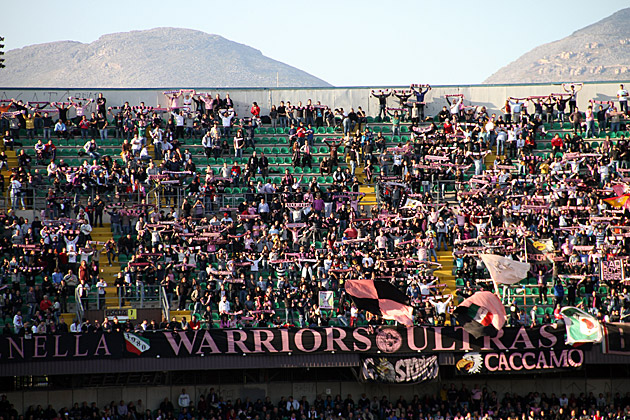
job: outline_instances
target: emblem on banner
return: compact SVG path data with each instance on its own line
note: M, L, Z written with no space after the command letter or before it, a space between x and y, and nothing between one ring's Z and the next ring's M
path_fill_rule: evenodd
M389 328L385 328L378 331L377 335L375 340L378 348L382 351L386 353L393 353L399 350L402 344L402 338L399 332L393 329Z
M457 363L456 366L458 370L471 374L479 373L483 365L483 359L479 352L466 353Z

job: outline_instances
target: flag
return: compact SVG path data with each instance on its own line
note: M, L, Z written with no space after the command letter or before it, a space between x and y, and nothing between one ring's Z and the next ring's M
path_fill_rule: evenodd
M532 245L539 251L544 253L548 252L552 252L556 250L555 249L552 239L540 239L532 241Z
M334 307L334 291L320 291L319 294L319 305L320 309L326 309L326 310L335 308Z
M395 320L404 325L413 326L413 309L410 305L410 301L409 297L387 281L361 280L348 280L345 284L346 291L352 298L357 307L376 315L380 315L385 319Z
M560 312L565 322L567 335L566 344L572 345L576 343L588 343L601 342L603 335L602 328L597 318L575 307L569 306L562 308Z
M402 208L409 209L414 209L423 205L421 201L409 198L406 198L406 200Z
M505 324L506 318L505 308L497 296L488 291L480 291L465 300L455 309L454 313L458 321L466 331L476 338L483 336L496 336Z
M150 349L150 342L148 339L144 338L132 333L124 332L124 337L126 341L126 350L137 355L139 355L144 352Z
M530 239L526 239L527 262L532 262L538 264L551 264L552 262L549 258L554 250L553 243L549 244L546 240L539 240L535 241Z
M525 263L513 260L509 258L497 255L489 254L479 254L479 256L485 264L493 281L503 284L513 284L517 283L526 277L531 267L529 263Z
M612 189L617 196L619 196L623 195L627 187L625 184L616 184L612 186Z
M630 208L630 201L629 203L628 199L630 196L630 194L624 194L616 197L606 199L602 200L604 201L613 207L618 208Z

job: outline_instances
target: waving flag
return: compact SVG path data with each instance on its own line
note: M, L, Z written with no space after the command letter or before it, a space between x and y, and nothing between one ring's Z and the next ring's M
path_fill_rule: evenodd
M578 343L588 343L601 342L603 335L602 328L598 320L593 316L576 307L568 306L563 308L562 308L560 312L565 322L567 335L566 344L572 345Z
M611 198L606 199L602 200L604 201L613 207L618 208L630 208L630 201L629 203L628 199L630 196L630 194L624 194L619 196Z
M465 330L476 338L483 336L496 336L503 327L506 320L506 313L503 305L497 296L490 292L486 291L476 292L477 293L465 300L455 309L454 313L458 322L462 325Z
M380 315L385 319L395 320L404 325L413 326L413 308L409 305L410 301L409 297L387 281L361 280L349 280L345 282L346 292L350 295L358 308L368 311L376 315Z
M479 256L485 264L489 272L491 277L496 283L507 284L514 284L526 278L531 266L529 263L518 262L506 257L490 254L479 254Z

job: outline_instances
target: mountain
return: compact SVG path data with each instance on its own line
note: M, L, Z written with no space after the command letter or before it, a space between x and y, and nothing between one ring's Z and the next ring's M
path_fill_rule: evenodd
M536 47L513 62L499 70L483 82L486 83L516 83L601 81L624 80L630 79L630 8L625 8L598 22L577 31L563 39Z
M61 87L65 88L144 87L275 87L277 79L281 87L326 87L332 85L301 70L264 56L260 51L218 36L194 30L175 28L156 28L150 30L108 34L89 44L70 41L64 41L33 45L18 49L7 51L5 57L6 68L0 72L0 87Z

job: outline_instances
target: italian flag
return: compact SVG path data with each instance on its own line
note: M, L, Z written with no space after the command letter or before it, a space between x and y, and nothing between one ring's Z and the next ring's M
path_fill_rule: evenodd
M603 339L602 328L597 318L575 307L568 306L563 308L560 312L564 320L566 328L566 344L572 345L574 344L599 342Z
M455 309L454 313L459 324L470 334L477 338L484 336L496 336L505 323L506 319L505 308L497 296L490 292L484 291L477 293L465 300Z
M144 352L150 349L150 342L148 339L144 338L132 333L124 332L124 337L126 341L126 349L130 352L139 355Z

